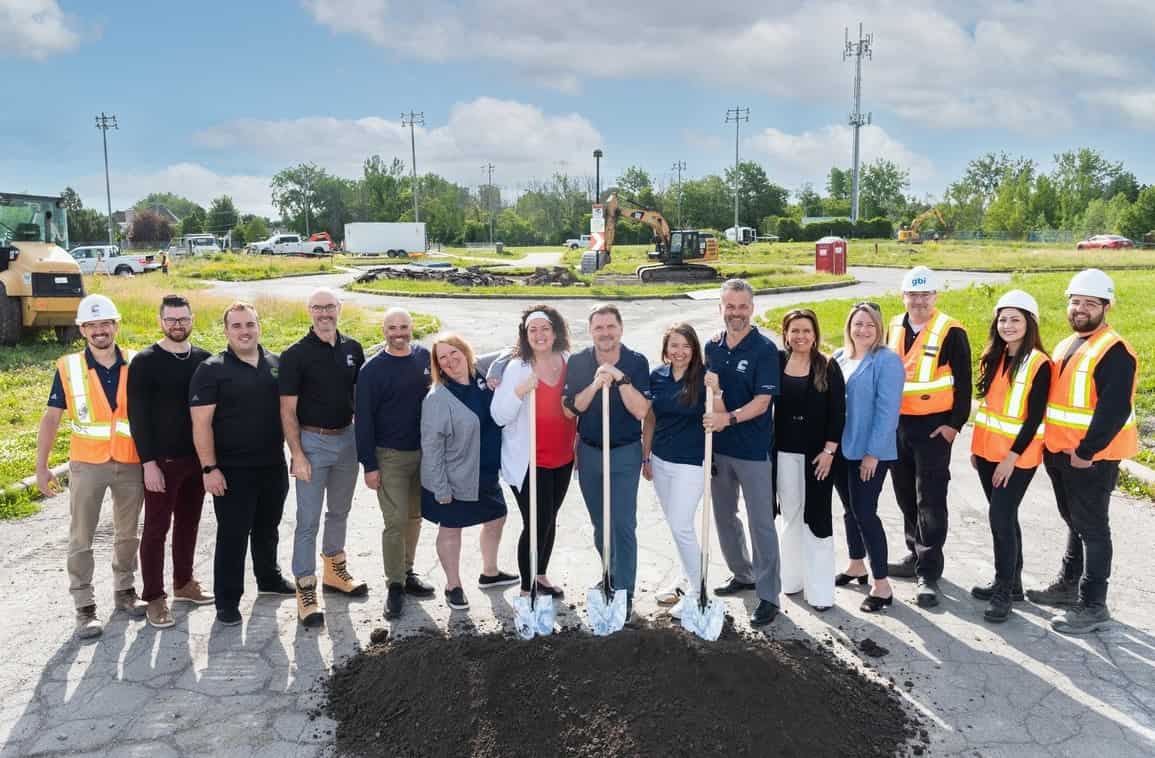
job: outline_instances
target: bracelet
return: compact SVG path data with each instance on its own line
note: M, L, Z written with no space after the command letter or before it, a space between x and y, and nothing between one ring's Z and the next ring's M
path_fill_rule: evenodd
M641 460L643 465L647 465L651 463L651 458L649 457L645 457Z

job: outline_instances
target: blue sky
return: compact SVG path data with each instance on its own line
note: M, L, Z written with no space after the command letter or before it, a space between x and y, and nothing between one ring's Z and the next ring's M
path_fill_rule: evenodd
M888 157L911 170L911 194L938 195L977 154L1002 150L1035 158L1046 169L1056 151L1091 145L1134 172L1144 183L1155 183L1155 51L1155 16L1143 0L1036 2L917 3L736 0L710 4L645 0L603 8L575 0L452 0L302 0L160 3L65 0L0 0L0 28L7 29L0 64L10 94L0 119L0 190L53 192L74 185L87 205L103 207L103 163L95 113L116 113L121 129L109 133L114 207L124 207L151 191L172 191L202 202L231 193L243 210L271 213L267 179L280 168L311 160L340 175L355 176L368 154L409 158L408 134L398 123L401 111L424 111L426 126L417 131L418 168L476 185L484 163L495 163L494 181L510 194L559 170L578 177L593 174L592 148L603 148L603 185L631 164L644 167L660 184L671 181L671 164L684 159L691 177L720 171L733 161L734 131L722 122L728 106L750 107L740 146L743 159L759 160L773 180L793 190L808 180L821 188L829 167L850 165L849 111L853 67L841 59L844 26L862 21L874 37L874 58L864 64L863 109L873 112L873 125L863 131L863 158Z

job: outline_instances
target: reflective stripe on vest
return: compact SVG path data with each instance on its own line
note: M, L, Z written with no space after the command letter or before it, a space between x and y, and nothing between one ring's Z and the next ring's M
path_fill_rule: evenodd
M924 415L952 410L953 404L954 376L949 364L939 365L939 354L944 340L951 328L962 328L962 324L935 309L930 321L916 337L912 345L910 355L905 350L905 329L902 315L892 319L889 336L889 345L903 360L906 378L904 382L901 413L909 415Z
M1009 454L1027 416L1027 399L1037 371L1049 359L1042 352L1033 349L1017 370L1010 382L1001 369L995 376L975 416L975 431L972 437L972 452L989 461L1000 462ZM1042 443L1045 431L1045 422L1041 422L1030 443L1016 461L1016 468L1033 468L1041 462ZM1002 407L997 410L990 405L1000 399Z
M72 441L70 455L71 459L87 462L102 462L97 459L127 462L139 462L132 438L131 426L127 417L126 398L127 367L137 352L127 350L122 352L124 364L120 369L121 373L117 396L124 396L124 404L118 403L118 410L112 412L109 420L94 419L90 380L90 375L94 373L88 369L84 352L65 355L58 365L66 395ZM112 407L105 399L95 401L101 407ZM99 384L99 379L92 379L94 383ZM97 443L96 448L87 443Z
M1066 362L1066 369L1061 367L1078 335L1071 335L1062 341L1055 349L1057 375L1054 381L1046 412L1047 435L1047 449L1053 452L1073 449L1080 444L1091 424L1098 399L1094 384L1094 372L1103 355L1117 343L1121 343L1138 362L1133 350L1115 331L1105 328L1087 339ZM1134 397L1138 375L1132 379L1131 398L1132 410L1120 431L1105 448L1094 456L1094 460L1108 459L1119 460L1133 456L1138 451L1138 435L1136 417L1134 411Z

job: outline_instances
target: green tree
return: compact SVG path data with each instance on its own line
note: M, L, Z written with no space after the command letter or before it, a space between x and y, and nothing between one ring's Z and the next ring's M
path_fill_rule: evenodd
M207 215L203 208L197 206L192 209L190 213L183 218L179 225L179 234L184 235L206 233Z
M203 212L203 207L185 197L170 193L150 193L149 195L135 204L134 209L143 210L158 204L163 205L179 218L183 219L198 209Z
M1003 233L1015 238L1023 237L1036 220L1031 214L1031 197L1034 180L1034 170L1033 165L1022 166L1018 171L1008 168L1004 177L1000 183L994 199L987 209L983 223L983 231L989 233Z
M741 161L737 167L740 222L750 225L769 215L785 215L789 191L784 188L769 181L767 174L761 165L753 161ZM727 169L725 173L725 183L732 188L734 181L734 169ZM733 211L731 206L730 219L722 228L733 226ZM732 194L729 201L733 202Z
M1120 233L1134 240L1141 240L1144 234L1155 232L1155 185L1144 188L1133 202L1122 215L1119 225Z
M68 233L70 244L74 246L86 243L102 243L107 241L107 216L92 209L81 208L75 211L68 211Z
M814 189L811 183L805 182L794 194L803 216L816 216L823 215L823 205L822 198Z
M206 227L211 233L223 235L236 226L239 219L239 215L231 197L223 195L212 201L207 216Z
M247 239L245 233L245 225L238 222L236 226L231 230L230 235L233 246L241 248L245 247L250 240Z
M312 163L308 163L281 170L271 179L272 201L286 223L298 232L312 231L312 217L326 215L326 209L320 207L319 195L323 190L322 183L331 177L325 170Z
M1081 148L1054 155L1056 167L1051 174L1057 192L1059 209L1058 220L1063 228L1072 228L1092 200L1096 198L1107 198L1108 189L1123 172L1122 163L1111 163L1096 150L1089 148Z
M646 208L660 210L658 201L654 191L651 178L647 172L636 166L629 166L617 180L617 186L621 193Z
M71 213L82 209L83 205L77 192L71 187L66 187L61 195L64 206L68 213Z
M270 230L266 219L258 216L254 216L244 225L244 237L246 244L253 243L265 240L270 237Z
M860 218L871 218L879 216L896 217L906 204L904 192L909 186L909 172L890 160L880 158L862 167L860 179Z
M826 188L827 193L830 198L836 200L849 200L852 189L852 185L853 175L851 170L842 169L835 167L831 167L827 177Z
M154 210L147 210L135 211L132 223L128 230L127 236L132 242L156 243L167 241L172 238L172 228L167 218L163 217Z

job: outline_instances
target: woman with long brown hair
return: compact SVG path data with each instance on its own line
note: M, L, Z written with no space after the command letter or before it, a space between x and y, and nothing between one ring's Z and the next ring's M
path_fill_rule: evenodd
M1018 510L1025 492L1043 458L1043 423L1052 377L1052 364L1040 338L1037 301L1023 290L1011 290L1003 295L995 306L987 344L980 359L977 392L982 404L976 413L971 458L989 504L989 519L994 544L995 576L992 584L972 587L972 597L990 602L983 617L994 624L1009 618L1012 601L1024 599L1021 576L1023 562Z
M694 520L704 489L703 465L705 434L701 420L705 412L706 387L704 381L705 371L701 343L691 324L682 322L670 326L662 338L662 365L650 373L652 404L643 425L643 477L653 482L679 555L687 585L686 595L669 611L672 616L680 619L682 604L696 602L701 581L699 544Z
M810 309L794 309L784 316L781 329L785 350L780 352L781 394L774 405L776 490L783 523L780 533L782 590L787 595L803 592L807 603L817 610L827 610L834 602L834 552L831 509L833 486L830 470L841 440L845 418L845 387L840 367L820 350L821 338L817 316Z

